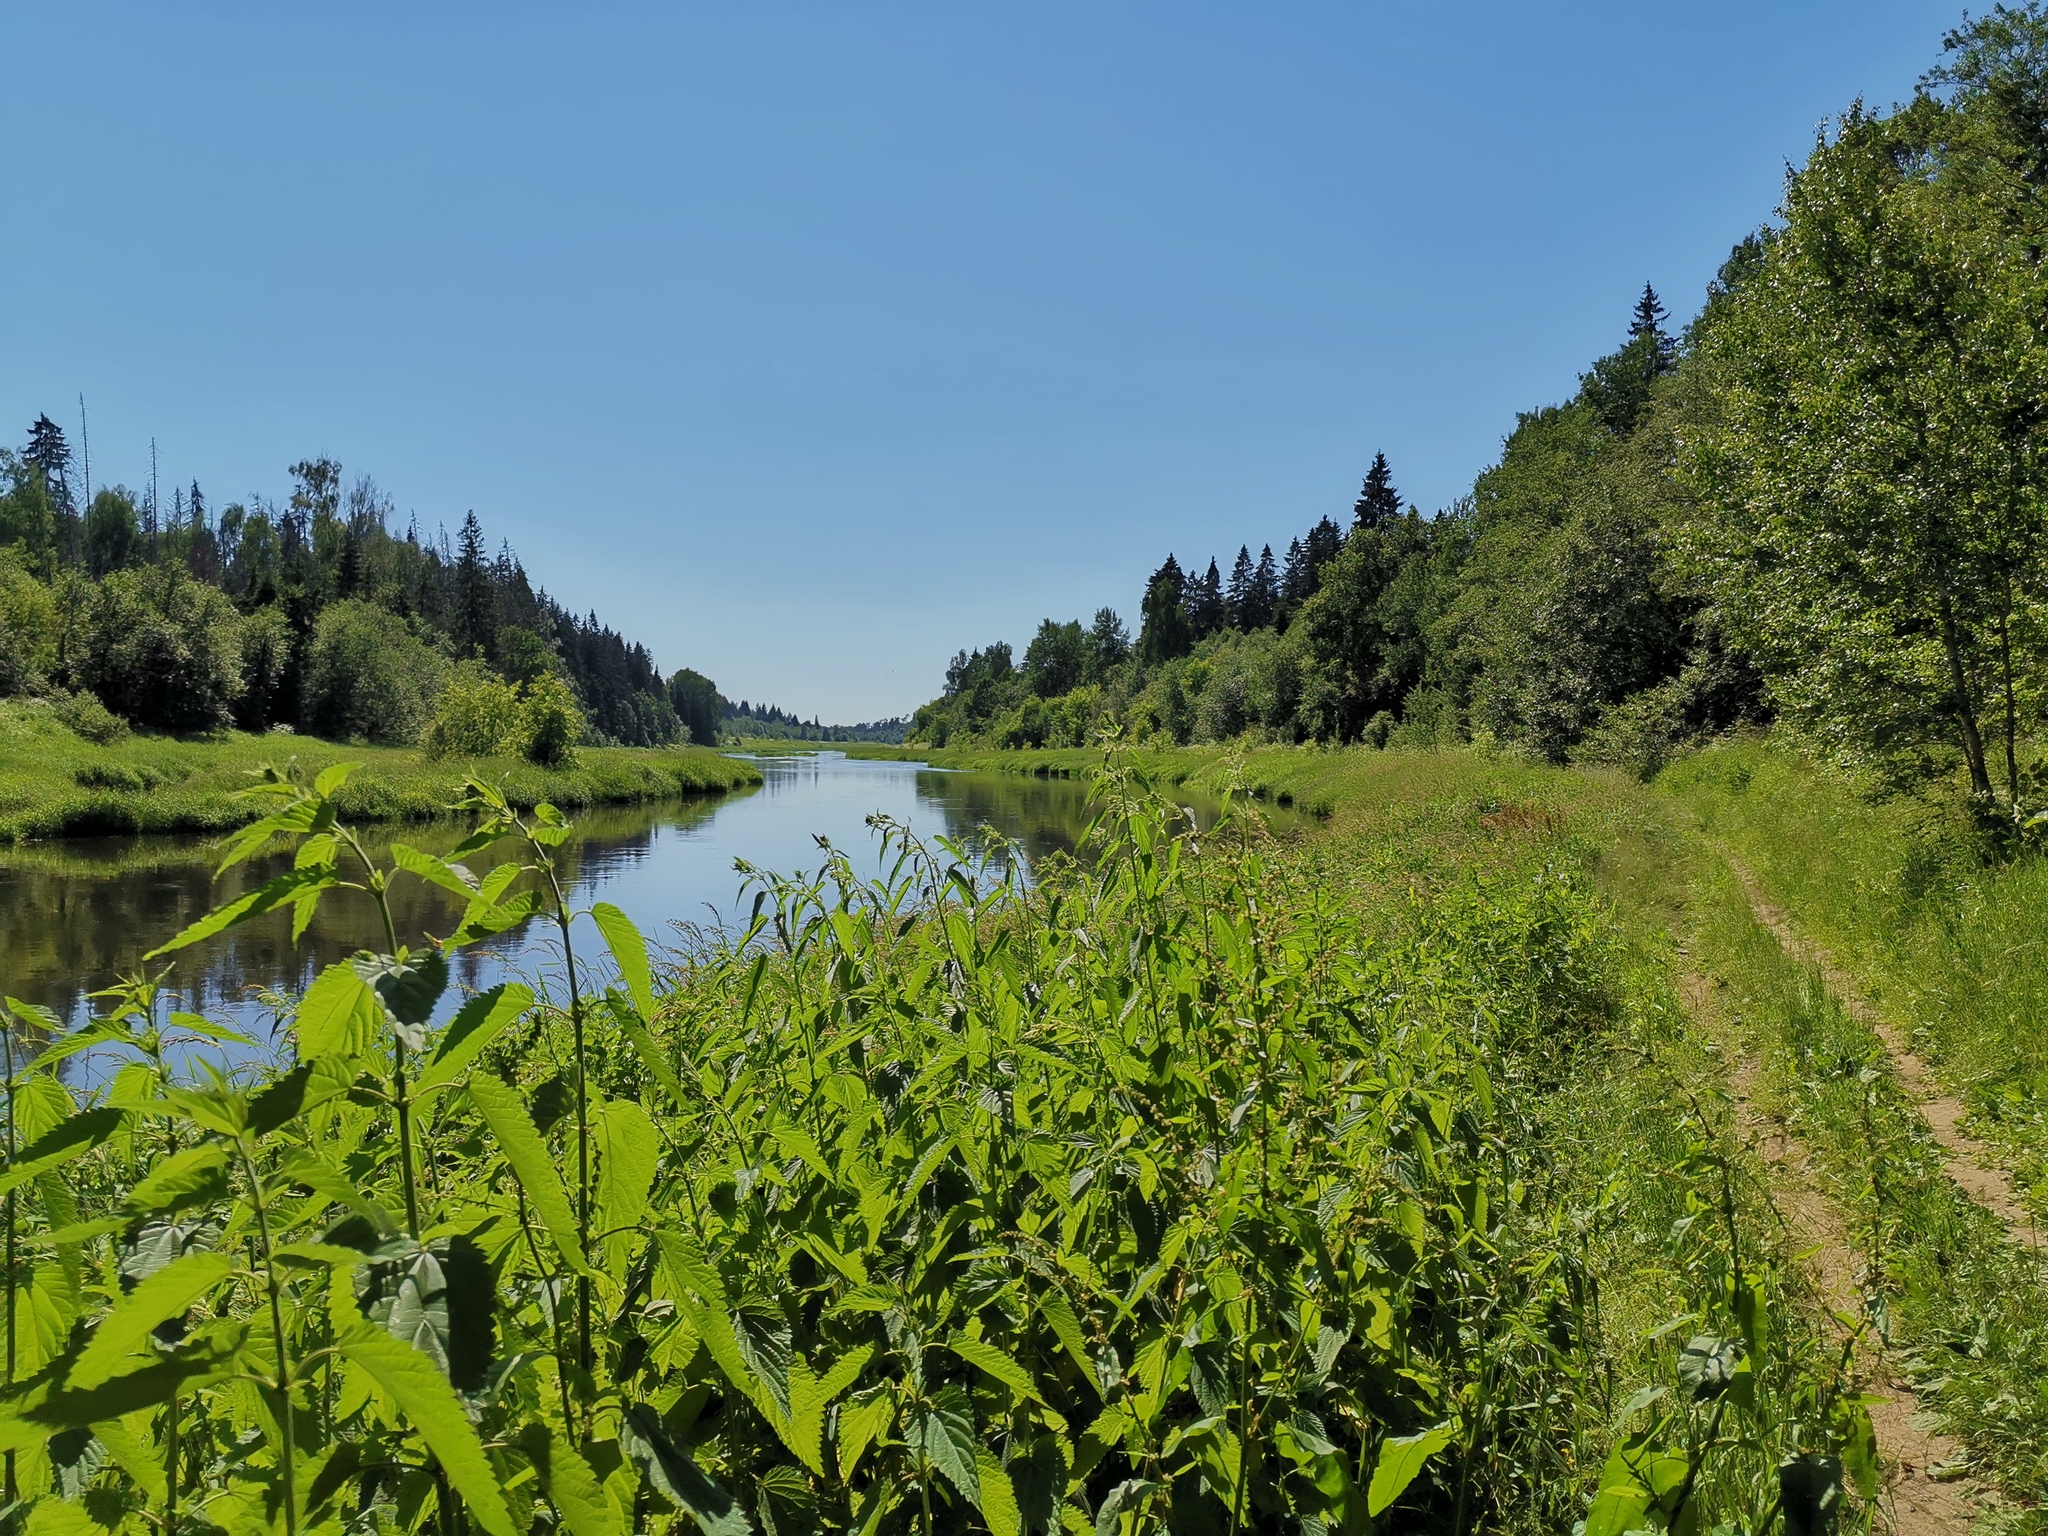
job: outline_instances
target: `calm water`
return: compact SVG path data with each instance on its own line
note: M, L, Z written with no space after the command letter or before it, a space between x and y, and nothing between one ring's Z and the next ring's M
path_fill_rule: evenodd
M764 786L737 795L585 811L561 856L575 906L606 900L624 908L654 943L679 943L678 922L714 926L742 921L747 909L734 859L786 874L820 868L819 835L848 853L861 871L879 870L877 840L864 821L875 811L892 816L926 838L939 834L970 841L986 825L1020 844L1028 861L1071 849L1087 821L1086 789L1080 782L938 771L913 763L861 761L825 755L758 760ZM273 876L289 858L253 862L213 881L211 844L200 838L76 839L0 852L0 990L80 1023L91 1007L87 993L140 970L142 955L213 906ZM337 891L325 897L313 929L294 947L284 913L259 920L175 956L160 1010L201 1012L268 1040L275 1015L262 994L299 990L320 967L360 949L385 947L380 923L367 896ZM553 925L532 923L463 954L445 1011L459 1005L461 990L486 988L513 973L542 977L557 968ZM394 891L402 942L451 928L458 904L437 889L405 876ZM453 824L376 828L366 842L375 850L394 839L444 853L462 836Z

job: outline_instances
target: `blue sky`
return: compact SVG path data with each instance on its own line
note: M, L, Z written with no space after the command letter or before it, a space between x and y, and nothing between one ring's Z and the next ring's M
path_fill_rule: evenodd
M1375 449L1425 510L1454 501L1523 409L1567 396L1588 360L1615 345L1644 280L1685 316L1734 240L1765 219L1820 121L1859 96L1879 105L1906 96L1961 7L1897 1L1563 5L847 4L13 6L1 26L0 144L10 195L0 256L0 431L17 440L39 410L71 427L85 393L96 480L146 481L153 435L167 486L197 478L213 503L287 489L286 464L322 452L373 476L428 527L473 509L555 593L740 695L843 721L901 712L933 694L951 652L1111 604L1133 617L1143 577L1169 549L1200 562L1345 514Z

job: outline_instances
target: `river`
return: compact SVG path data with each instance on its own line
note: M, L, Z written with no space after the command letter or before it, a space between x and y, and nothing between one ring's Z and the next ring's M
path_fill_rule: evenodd
M744 919L747 905L735 859L786 875L819 869L821 836L848 854L862 873L879 871L877 836L865 823L874 812L890 816L926 839L940 835L971 842L989 826L1017 845L1027 863L1073 848L1089 818L1085 786L1077 781L936 770L919 763L853 760L837 753L756 759L765 781L759 788L725 796L589 809L575 817L575 834L559 852L572 904L583 908L600 899L622 907L656 946L680 943L679 924L726 927ZM213 906L257 885L288 865L289 855L254 860L215 881L212 841L191 836L71 839L0 851L0 989L77 1024L95 1007L88 994L143 970L142 956ZM366 895L330 892L303 941L294 946L285 914L260 919L172 956L155 1011L166 1022L177 1012L203 1013L264 1041L273 1034L278 1000L302 988L321 967L360 949L385 947L380 921ZM534 922L461 953L444 1014L466 993L517 975L542 976L557 968L553 925ZM393 896L402 941L452 927L455 900L411 877L400 877ZM454 823L366 828L365 841L375 852L396 840L444 853L462 837Z

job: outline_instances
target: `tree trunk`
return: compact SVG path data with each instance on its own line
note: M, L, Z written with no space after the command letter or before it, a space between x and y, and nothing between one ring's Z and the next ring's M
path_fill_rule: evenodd
M1987 798L1992 794L1983 740L1971 699L1963 666L1958 628L1949 592L1944 584L1939 590L1938 598L1942 640L1949 670L1955 712L1974 792Z

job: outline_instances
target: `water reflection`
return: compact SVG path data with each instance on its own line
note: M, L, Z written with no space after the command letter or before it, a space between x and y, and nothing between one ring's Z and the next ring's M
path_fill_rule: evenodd
M985 825L1015 842L1028 862L1073 849L1088 821L1085 786L1075 781L936 771L915 763L857 761L825 755L760 759L762 787L728 797L590 809L576 817L576 836L559 851L573 903L607 900L624 908L653 940L674 939L676 922L717 926L740 921L746 911L734 859L787 874L820 868L820 835L852 857L858 870L879 871L877 841L865 818L880 811L927 838L941 834L971 843ZM253 861L214 881L212 844L193 837L83 839L0 851L0 990L52 1009L74 1025L88 1012L87 992L139 972L143 954L222 901L253 888L288 866L289 854ZM298 991L320 968L359 949L385 947L376 908L366 894L342 891L328 895L311 930L294 945L287 914L275 914L179 953L167 979L161 1009L205 1012L266 1036L272 1018L262 994ZM554 969L553 928L536 922L462 954L447 1007L513 973L544 977ZM439 889L406 877L393 890L400 937L410 942L452 926L458 903ZM379 855L394 840L446 853L463 835L453 823L367 828L364 843Z

